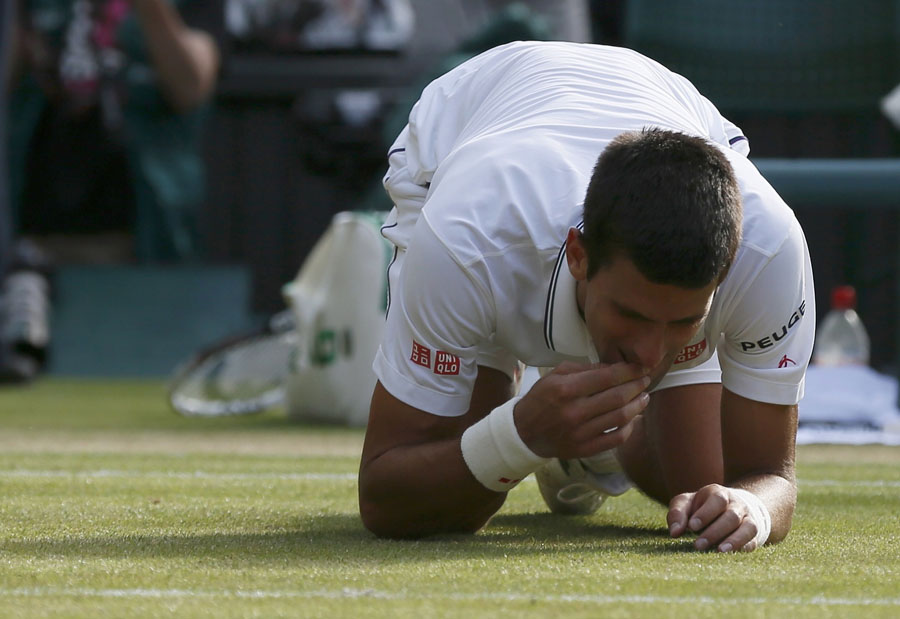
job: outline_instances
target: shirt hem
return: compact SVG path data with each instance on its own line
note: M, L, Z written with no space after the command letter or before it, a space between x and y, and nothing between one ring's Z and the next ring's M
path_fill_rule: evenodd
M372 366L376 376L386 390L394 397L409 405L431 414L443 417L457 417L465 414L469 408L470 398L466 396L449 396L427 390L412 382L391 365L379 347Z
M754 401L780 405L797 405L802 398L804 390L804 384L803 380L798 384L781 384L763 380L745 377L727 377L723 376L723 386L734 393L738 395Z

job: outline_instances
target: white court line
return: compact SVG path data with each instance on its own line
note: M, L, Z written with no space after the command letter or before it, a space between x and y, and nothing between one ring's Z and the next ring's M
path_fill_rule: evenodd
M187 472L153 471L96 470L82 471L34 470L22 469L0 470L0 477L49 478L138 478L202 479L227 480L274 480L297 481L330 481L357 480L357 473L219 473L199 471Z
M319 481L341 481L357 479L357 473L220 473L200 471L186 472L158 471L133 471L100 469L96 470L74 471L16 469L0 470L0 477L45 478L152 478L233 480ZM799 480L800 486L817 487L840 487L891 488L900 487L900 480L827 480ZM524 481L533 483L533 478L529 477Z
M393 591L347 588L332 590L295 591L287 590L239 590L141 589L109 589L37 587L33 588L0 588L0 596L34 598L53 597L150 598L156 599L187 598L289 599L355 599L360 598L393 601L421 600L428 601L503 601L603 604L671 604L747 606L765 603L782 605L817 606L900 606L900 598L846 598L821 596L799 597L765 597L717 598L706 596L598 595L548 595L520 593L486 592L464 593L415 593L404 591Z
M858 480L798 480L800 486L825 487L831 486L838 487L900 487L900 481L896 480L870 480L866 481Z

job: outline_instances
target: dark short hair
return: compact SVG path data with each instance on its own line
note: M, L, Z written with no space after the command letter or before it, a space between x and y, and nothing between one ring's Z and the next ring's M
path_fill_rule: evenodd
M619 255L629 258L646 278L656 283L677 285L695 290L723 277L733 260L740 242L742 215L741 196L732 167L724 154L715 146L701 138L658 128L649 128L644 130L624 133L615 138L598 158L585 196L583 237L588 259L588 278Z

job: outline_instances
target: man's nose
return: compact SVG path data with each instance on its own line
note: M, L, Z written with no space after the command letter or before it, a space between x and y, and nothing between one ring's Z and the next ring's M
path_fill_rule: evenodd
M652 327L639 338L635 344L634 348L634 352L638 362L645 368L655 368L662 362L666 354L666 346L665 327L661 325Z

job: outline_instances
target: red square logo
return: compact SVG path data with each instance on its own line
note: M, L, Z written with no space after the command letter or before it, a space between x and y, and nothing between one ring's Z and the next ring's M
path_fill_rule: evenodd
M696 344L687 346L675 357L674 364L678 364L687 362L697 358L707 349L707 343L706 339L704 339Z
M440 375L458 375L460 370L460 361L459 357L450 353L443 351L436 351L434 373Z
M431 368L431 350L415 341L412 342L412 351L410 360L414 363L427 368Z

